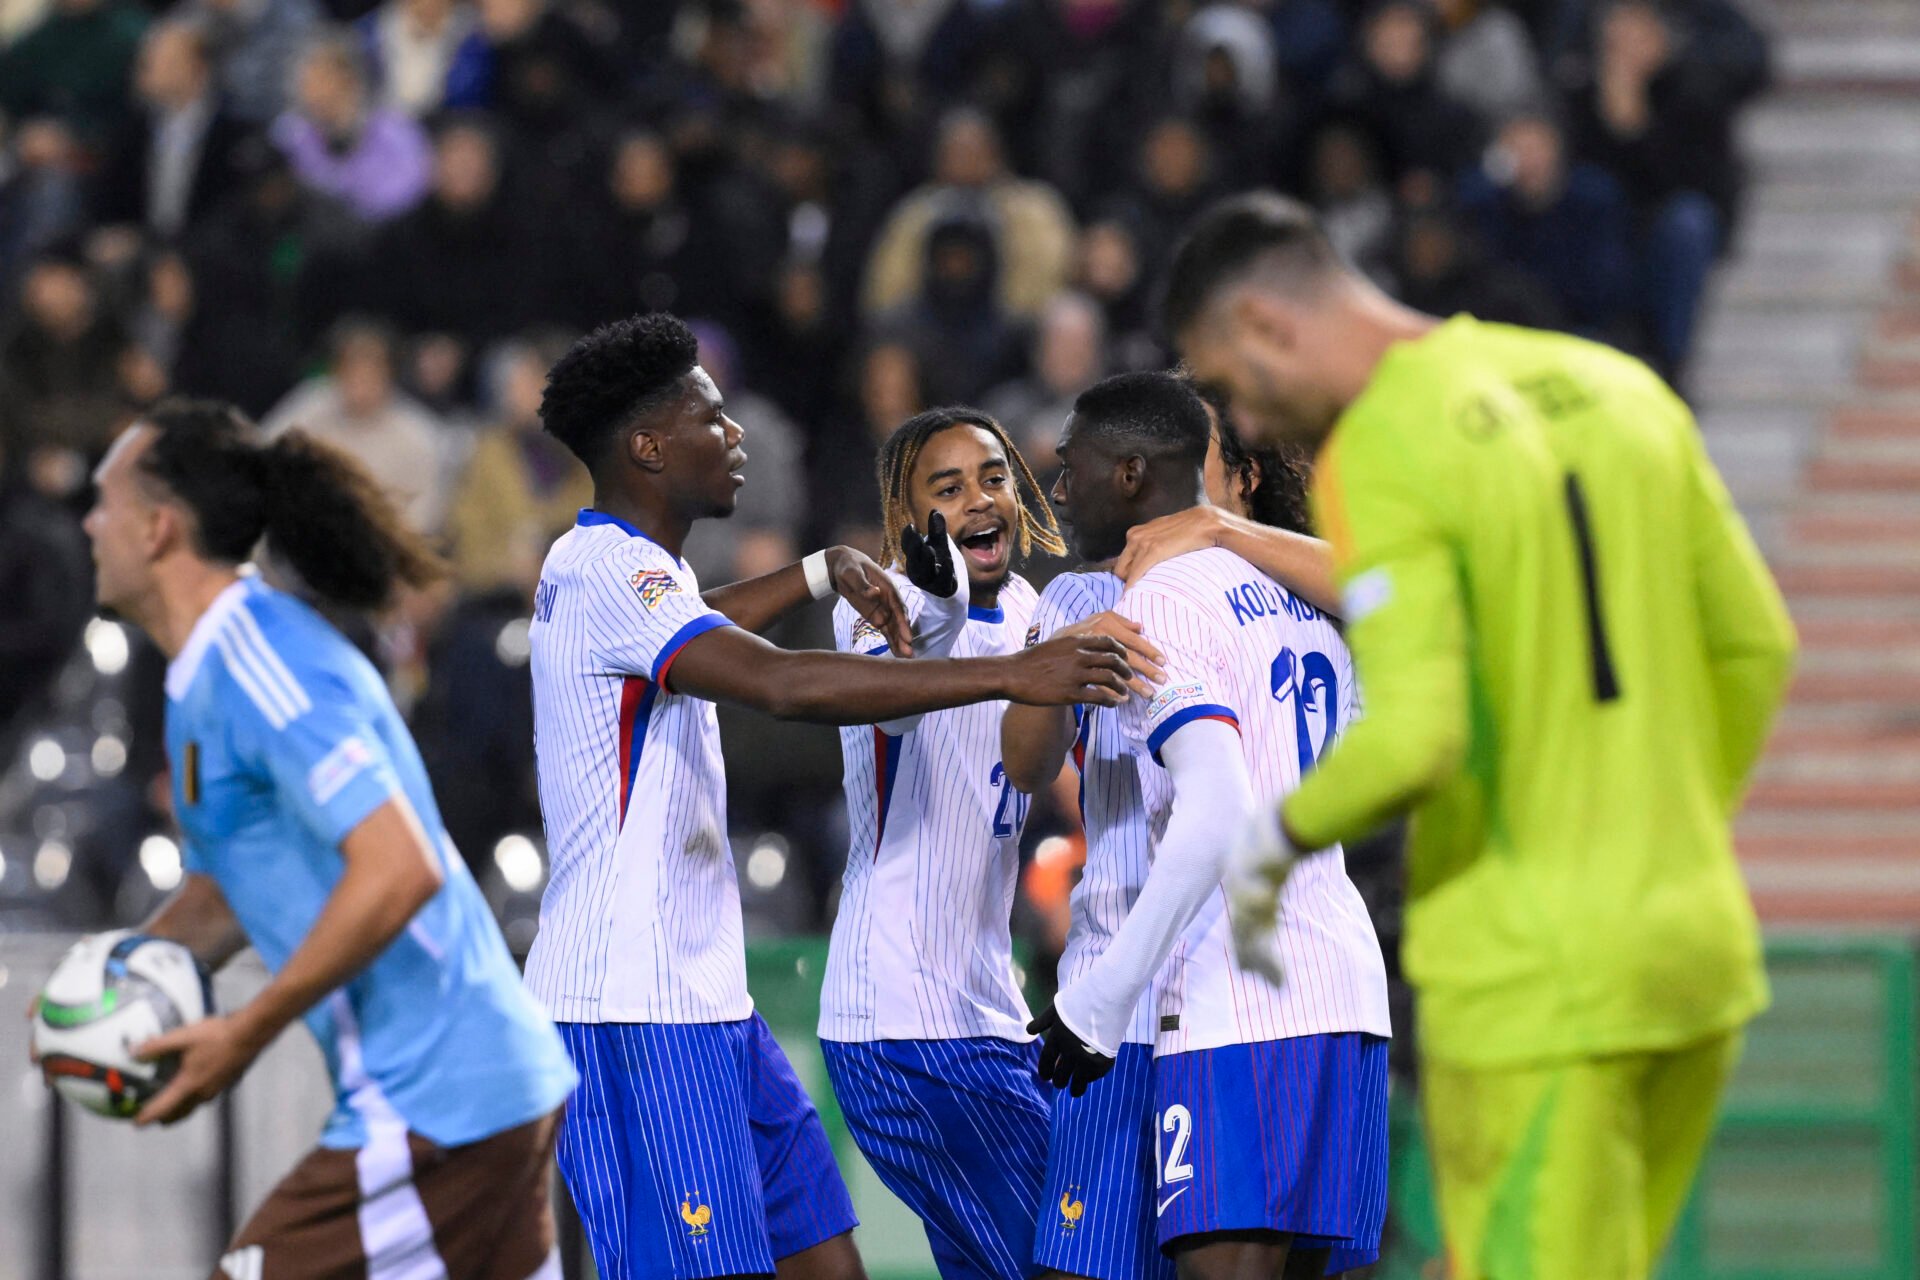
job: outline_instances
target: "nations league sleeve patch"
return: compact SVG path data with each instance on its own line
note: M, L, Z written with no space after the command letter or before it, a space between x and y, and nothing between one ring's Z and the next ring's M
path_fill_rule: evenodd
M638 570L629 577L629 584L635 590L643 604L649 609L655 609L666 595L682 591L678 581L668 572L661 570Z
M1036 623L1027 628L1024 641L1024 646L1029 648L1033 647L1039 643L1041 630L1040 625Z
M850 634L851 646L855 652L864 652L867 645L873 644L886 645L886 639L874 625L863 617L859 617L854 620Z

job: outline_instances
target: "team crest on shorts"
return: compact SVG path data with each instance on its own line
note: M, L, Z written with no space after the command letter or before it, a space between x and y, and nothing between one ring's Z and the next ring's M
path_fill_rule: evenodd
M690 1192L683 1200L680 1213L683 1220L690 1228L689 1235L694 1238L704 1237L708 1233L708 1226L712 1218L712 1210L710 1205L702 1202L699 1192Z
M645 606L650 609L655 608L664 596L681 590L677 581L671 574L661 570L638 570L630 576L629 583Z
M1062 1216L1060 1226L1063 1231L1072 1231L1076 1229L1084 1213L1084 1200L1074 1198L1074 1192L1078 1190L1077 1184L1063 1193L1059 1205Z

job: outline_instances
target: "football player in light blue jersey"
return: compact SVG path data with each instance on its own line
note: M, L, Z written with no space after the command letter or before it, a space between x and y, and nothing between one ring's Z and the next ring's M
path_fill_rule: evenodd
M514 1280L560 1276L547 1185L559 1110L577 1079L555 1030L529 996L477 886L446 834L419 755L377 672L341 634L299 600L265 584L245 566L262 535L322 600L350 609L381 606L399 584L429 581L439 567L357 466L295 432L263 446L239 412L219 404L172 401L153 410L117 440L97 472L98 500L85 522L97 566L99 602L143 629L168 657L166 741L187 872L183 887L145 924L145 932L180 942L214 968L251 943L273 976L243 1007L166 1033L137 1049L143 1058L179 1053L178 1074L137 1115L137 1124L174 1123L230 1086L291 1021L303 1019L321 1046L338 1100L317 1148L273 1191L232 1243L218 1274L244 1278L400 1274Z

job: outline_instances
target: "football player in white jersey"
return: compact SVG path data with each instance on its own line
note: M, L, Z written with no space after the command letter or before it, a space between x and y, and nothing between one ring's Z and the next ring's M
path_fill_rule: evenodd
M851 843L823 988L820 1034L834 1091L857 1143L886 1184L922 1217L941 1276L1020 1280L1028 1273L1047 1144L1049 1104L1035 1078L1036 1052L1011 955L1010 922L1028 796L1010 784L999 758L999 719L1006 702L996 701L842 729ZM922 413L897 428L880 453L879 475L889 563L911 562L913 521L923 521L939 546L950 529L964 574L897 582L922 656L1002 656L1021 651L1036 595L1012 567L1033 549L1064 551L1049 510L1026 464L996 420L975 410L949 408ZM849 607L837 607L835 636L841 650L874 655L889 653L889 643Z
M1337 631L1316 609L1228 550L1210 547L1169 559L1142 575L1121 597L1116 610L1142 626L1164 655L1165 683L1151 701L1133 700L1121 708L1122 728L1143 750L1142 789L1148 824L1155 832L1152 867L1133 907L1105 950L1034 1024L1046 1037L1041 1070L1057 1084L1080 1091L1111 1069L1144 993L1158 976L1154 1075L1158 1237L1184 1278L1339 1274L1376 1258L1386 1192L1386 981L1379 943L1336 849L1301 866L1285 892L1290 917L1270 940L1289 979L1277 988L1236 965L1220 887L1222 858L1246 812L1289 791L1355 710L1351 664ZM1120 553L1130 527L1201 502L1209 420L1193 389L1169 374L1134 374L1106 380L1080 397L1062 439L1059 495L1071 513L1075 546L1090 561Z
M775 648L734 624L831 589L820 555L725 594L730 617L713 609L678 553L693 521L728 515L743 479L742 429L729 418L684 323L658 313L607 326L577 343L550 373L542 420L591 470L596 502L552 548L543 567L531 636L539 787L552 867L526 983L553 1015L583 1080L561 1126L558 1159L607 1280L764 1275L791 1280L848 1280L863 1273L850 1236L853 1212L815 1111L749 998L714 702L721 698L782 716L832 723L881 720L994 698L1111 704L1125 695L1128 670L1117 643L1071 637L1045 654L913 663Z
M1153 1190L1158 1176L1151 1072L1158 1014L1151 989L1137 1006L1113 1070L1090 1096L1056 1096L1041 1220L1036 1233L1035 1261L1052 1275L1104 1280L1168 1280L1175 1268L1158 1246ZM1203 472L1207 503L1133 527L1120 560L1057 576L1042 592L1027 639L1032 644L1079 624L1133 626L1111 611L1123 592L1123 565L1141 575L1160 560L1233 537L1268 575L1311 599L1331 585L1326 544L1307 534L1305 468L1280 449L1249 450L1225 422L1225 399L1212 389L1196 387L1209 411L1210 437ZM1059 971L1061 985L1072 984L1104 952L1138 895L1148 871L1152 836L1141 791L1140 756L1113 709L1012 707L1002 717L1002 756L1008 775L1029 794L1052 781L1070 756L1076 768L1087 857L1070 900L1071 924ZM1158 679L1157 649L1132 659L1136 671ZM1069 493L1055 493L1066 524L1073 523Z

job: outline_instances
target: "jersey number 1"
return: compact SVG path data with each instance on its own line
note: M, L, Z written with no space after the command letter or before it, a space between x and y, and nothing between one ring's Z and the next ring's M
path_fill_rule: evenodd
M1595 700L1604 703L1619 699L1620 691L1608 643L1602 610L1597 562L1584 494L1577 476L1569 471L1565 478L1565 499L1577 547L1582 577Z

